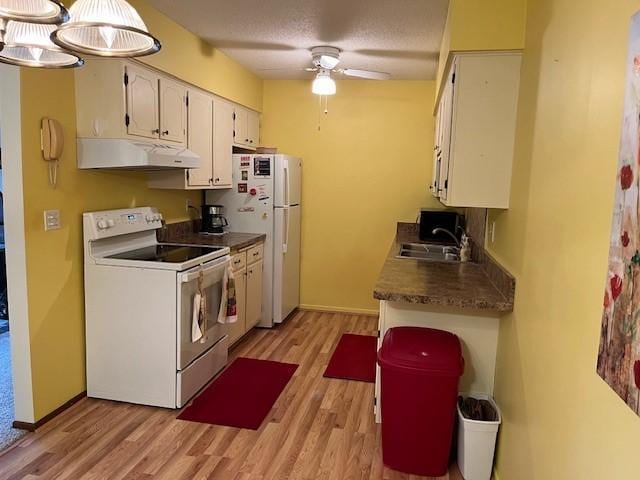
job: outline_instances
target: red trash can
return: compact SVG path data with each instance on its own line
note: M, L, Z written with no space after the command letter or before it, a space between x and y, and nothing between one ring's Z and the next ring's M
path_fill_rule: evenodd
M388 330L378 353L378 363L381 368L381 400L383 461L385 465L395 470L416 475L429 476L443 476L447 473L455 418L459 379L465 369L459 338L451 333L435 329L411 327L396 327Z

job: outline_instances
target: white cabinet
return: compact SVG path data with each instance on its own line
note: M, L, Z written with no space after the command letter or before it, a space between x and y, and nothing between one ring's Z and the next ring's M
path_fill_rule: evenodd
M246 306L246 327L248 331L260 322L262 315L263 261L261 260L247 266L247 283L246 287L247 291Z
M187 94L188 98L187 147L200 156L202 167L195 169L148 172L149 186L153 188L176 189L217 189L230 188L232 184L232 158L233 150L234 106L229 102L196 88L189 88Z
M92 59L87 61L84 67L75 71L76 116L77 134L78 138L116 138L147 139L161 144L186 145L186 90L184 85L153 70L128 61L113 59Z
M520 73L521 54L508 52L455 54L437 108L432 181L428 189L448 207L508 208L509 204Z
M126 65L125 71L126 111L126 120L127 134L149 138L159 138L159 111L158 76L147 70L131 65ZM78 108L84 108L80 104Z
M262 314L263 270L263 244L260 243L232 255L231 263L234 274L236 290L237 312L238 318L237 322L228 326L229 344L233 344L260 322Z
M187 147L202 158L201 167L196 169L189 169L186 180L189 187L209 187L213 176L213 102L211 96L193 89L188 91L188 140Z
M233 116L234 112L233 105L228 102L214 98L213 107L213 124L214 128L213 135L213 185L218 188L223 187L231 187L232 181L233 130L234 126Z
M259 144L259 132L260 124L259 115L257 112L238 106L234 109L234 144L242 147L243 148L255 149Z
M160 104L160 138L164 140L185 144L186 140L187 109L186 108L186 88L181 84L175 81L164 78L159 78Z

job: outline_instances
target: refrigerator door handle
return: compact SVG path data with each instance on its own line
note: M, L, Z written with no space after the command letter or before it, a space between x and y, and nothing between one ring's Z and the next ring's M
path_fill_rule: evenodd
M289 217L289 209L287 208L283 208L283 220L284 218L283 227L283 231L284 229L283 235L284 241L282 249L284 255L285 254L287 253L289 238L289 228L290 224Z
M288 206L289 205L290 181L288 161L289 160L285 158L283 161L284 177L284 205Z

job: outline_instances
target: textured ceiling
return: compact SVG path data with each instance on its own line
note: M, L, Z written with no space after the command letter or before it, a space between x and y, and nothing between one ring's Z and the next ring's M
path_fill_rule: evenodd
M447 12L448 0L183 0L179 2L172 0L150 0L151 4L181 25L209 42L263 78L308 78L310 74L301 70L311 64L310 48L319 45L330 45L342 49L340 67L390 72L393 79L435 79L438 53Z

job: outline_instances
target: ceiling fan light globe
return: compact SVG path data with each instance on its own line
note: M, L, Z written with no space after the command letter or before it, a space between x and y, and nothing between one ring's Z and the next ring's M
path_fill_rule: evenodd
M319 95L334 95L336 92L336 84L334 80L328 75L318 74L313 81L312 86L312 93Z
M78 0L69 8L70 20L57 29L52 35L53 42L63 48L91 55L107 57L134 57L152 54L160 50L161 46L160 42L151 35L139 14L126 0Z

